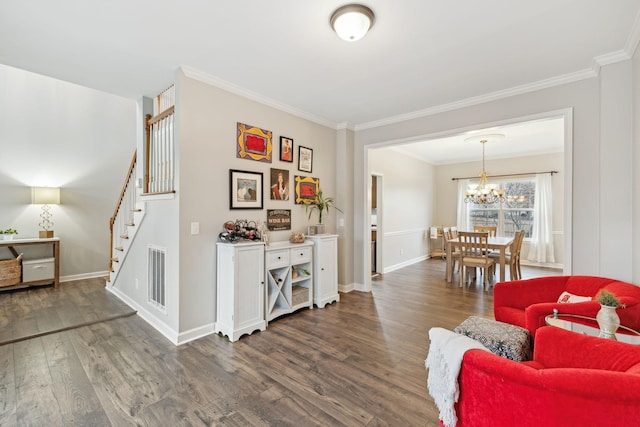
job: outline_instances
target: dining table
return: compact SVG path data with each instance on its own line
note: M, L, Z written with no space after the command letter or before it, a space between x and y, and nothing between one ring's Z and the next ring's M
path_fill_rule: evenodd
M507 237L503 236L489 236L487 242L489 250L499 250L500 282L505 281L506 273L505 274L506 266L506 253L514 239L514 236ZM452 264L452 259L451 255L454 247L458 246L460 242L458 238L448 239L446 243L446 278L447 282L451 282L453 277Z

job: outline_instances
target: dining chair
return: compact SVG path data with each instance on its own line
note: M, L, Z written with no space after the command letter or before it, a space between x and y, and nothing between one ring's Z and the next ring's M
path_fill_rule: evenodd
M521 270L519 266L520 254L524 237L525 232L522 230L514 232L514 239L510 246L509 252L505 256L505 265L509 265L510 273L510 280L518 280L522 278ZM492 252L488 255L497 263L499 259L499 253Z
M495 267L495 261L489 256L488 249L488 232L472 232L458 231L460 254L460 287L463 287L463 282L467 276L467 268L471 267L475 269L479 268L483 269L484 283L485 291L488 291L489 283L489 276L492 275Z
M460 250L454 246L451 251L451 265L452 271L455 271L457 261L458 265L458 271L460 268ZM449 240L454 238L450 227L443 227L443 234L445 245L447 245ZM456 236L457 238L457 231Z
M488 232L490 237L496 237L497 233L497 226L473 225L473 231L478 232Z

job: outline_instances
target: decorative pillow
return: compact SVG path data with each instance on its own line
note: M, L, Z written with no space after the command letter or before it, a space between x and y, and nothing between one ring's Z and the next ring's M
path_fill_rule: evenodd
M474 316L470 316L453 330L454 332L474 339L479 342L496 355L512 360L520 362L530 360L532 355L532 342L530 334L527 329L497 321Z
M560 303L577 303L581 302L590 301L592 300L592 297L587 296L583 296L572 294L568 292L564 291L560 296L557 302Z

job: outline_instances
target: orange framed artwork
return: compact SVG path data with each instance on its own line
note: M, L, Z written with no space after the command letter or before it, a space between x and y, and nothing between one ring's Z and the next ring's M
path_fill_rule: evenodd
M318 178L309 177L295 176L295 204L310 204L315 200L320 187Z
M269 163L272 163L272 132L267 130L261 129L257 127L238 122L237 125L237 157Z

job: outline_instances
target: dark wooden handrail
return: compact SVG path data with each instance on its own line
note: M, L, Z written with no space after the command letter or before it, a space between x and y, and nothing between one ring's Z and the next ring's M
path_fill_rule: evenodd
M109 255L109 272L113 271L112 270L113 264L113 253L114 249L113 242L113 228L119 211L126 193L127 188L130 183L131 178L135 170L137 159L137 152L134 152L124 183L113 214L109 221L110 246Z

